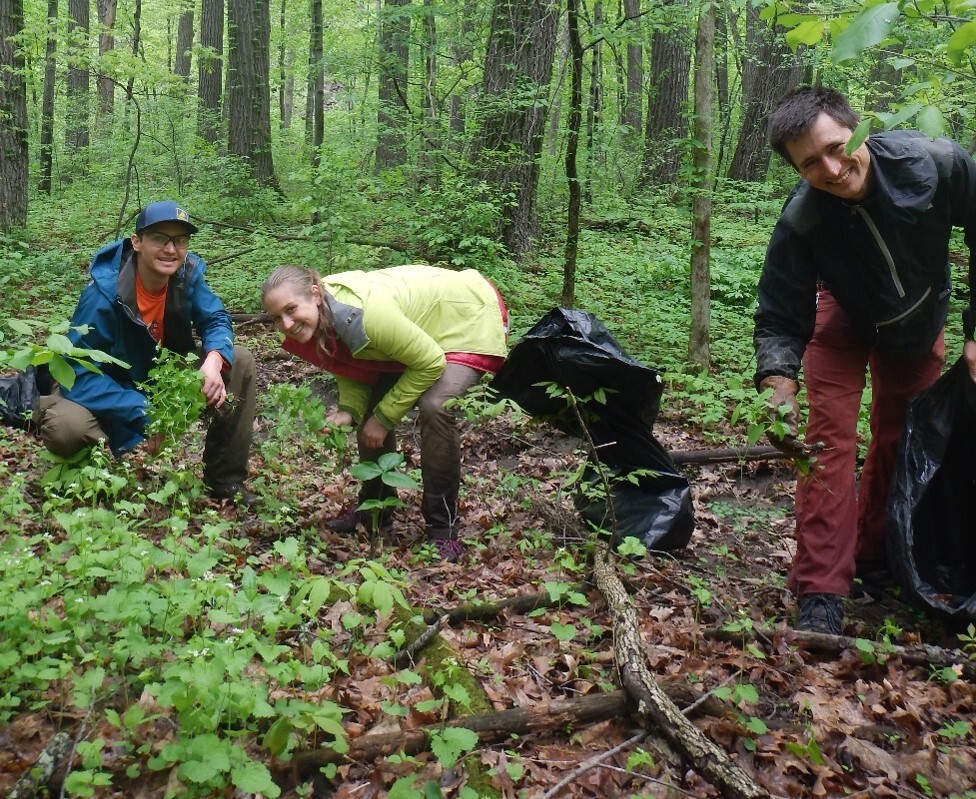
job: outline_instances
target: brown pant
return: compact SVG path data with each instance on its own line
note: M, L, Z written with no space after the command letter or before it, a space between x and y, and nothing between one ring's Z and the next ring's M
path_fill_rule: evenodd
M454 413L444 408L448 399L462 396L481 379L482 372L466 366L448 363L441 377L418 399L421 464L423 487L422 511L428 538L443 538L455 536L457 531L457 504L461 475L461 462L459 436ZM363 484L360 496L360 503L370 499L381 499L396 494L394 490L378 479ZM359 446L360 460L374 462L385 452L396 451L395 433L391 430L380 449L371 449ZM390 375L381 380L373 392L366 418L399 376Z
M224 378L228 393L233 395L233 407L225 406L216 412L207 432L203 457L205 482L212 486L224 486L243 482L247 476L247 466L252 437L256 398L255 364L251 352L242 346L235 346L233 365ZM36 417L39 433L47 449L57 455L68 458L84 448L108 439L96 416L86 408L64 397L58 388L53 394L41 397Z

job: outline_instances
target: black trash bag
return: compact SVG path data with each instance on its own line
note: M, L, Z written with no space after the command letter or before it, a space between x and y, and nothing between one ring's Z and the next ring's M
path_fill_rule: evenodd
M611 471L613 514L616 518L618 538L637 537L650 549L679 549L687 544L695 525L688 479L680 473L652 432L664 386L659 372L632 359L597 318L581 310L554 308L532 327L513 349L490 386L502 397L511 399L531 415L542 418L569 435L584 437L575 413L567 409L565 399L551 397L540 383L550 383L570 388L579 400L591 396L599 389L606 389L606 403L589 402L583 410L589 435L598 448L600 461ZM610 516L605 499L592 500L592 492L582 491L575 503L583 518L605 529L610 526ZM656 474L639 476L635 485L623 479L637 469L652 470ZM583 479L595 487L601 482L592 464Z
M25 370L9 377L0 378L0 423L6 426L25 429L29 426L31 413L36 410L41 392L38 370L29 365Z
M888 502L887 550L889 563L908 600L955 621L964 622L976 620L976 416L976 389L961 359L932 386L917 396L910 405L898 454Z

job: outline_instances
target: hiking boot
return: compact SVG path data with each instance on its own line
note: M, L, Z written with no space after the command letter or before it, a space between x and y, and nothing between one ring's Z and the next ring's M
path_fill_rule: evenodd
M248 490L243 483L229 483L231 484L210 485L209 490L210 496L216 499L228 501L234 505L243 506L249 509L253 508L260 504L262 500L260 496Z
M798 601L796 622L794 626L796 630L822 633L832 635L841 635L843 631L843 616L842 599L838 594L814 593L800 596Z
M464 553L464 548L460 541L455 538L435 538L427 540L435 549L440 560L447 563L456 563Z
M334 532L347 535L356 533L360 526L369 533L372 525L372 517L370 513L353 509L349 509L338 516L325 522L325 527ZM381 513L378 520L379 524L379 530L382 531L391 526L391 519L389 514Z
M895 577L889 569L882 567L861 573L857 572L851 591L851 597L856 600L867 596L879 601L884 599L886 595L896 595L899 587Z

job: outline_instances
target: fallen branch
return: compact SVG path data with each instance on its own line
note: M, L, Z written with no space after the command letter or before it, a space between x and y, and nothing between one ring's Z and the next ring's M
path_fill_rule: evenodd
M924 667L953 668L962 677L971 682L976 682L976 664L959 651L926 644L910 645L886 644L882 642L871 642L878 657L897 657L907 665ZM808 651L836 655L848 649L858 648L858 639L847 636L839 636L807 631L789 630L787 634L789 642L803 645ZM721 628L709 628L703 631L704 636L712 639L733 642L741 642L759 636L774 636L778 631L768 629L762 630L729 632Z
M628 593L616 573L607 546L597 546L594 559L594 576L611 612L613 620L615 659L624 688L638 705L638 713L684 756L697 773L714 785L729 799L757 799L769 796L725 752L690 723L653 678L647 665L643 645L639 636L636 611Z
M444 723L390 733L370 734L346 740L349 750L343 753L324 748L296 753L291 761L272 764L272 769L276 782L284 789L289 789L315 773L325 765L347 761L369 761L398 752L413 756L426 750L429 744L429 734L446 726L466 728L477 733L480 743L486 745L507 740L512 736L583 727L597 722L628 715L636 710L626 691L617 691L588 695L575 699L559 700L528 707L520 707L498 712L455 718ZM671 702L680 702L693 706L694 715L721 715L728 711L727 705L713 696L699 704L700 697L684 680L665 684L661 689Z
M34 765L27 769L7 795L7 799L25 799L46 794L46 789L52 778L62 765L68 754L73 748L73 739L67 732L59 732L54 736L41 753Z
M784 459L791 457L772 446L766 446L752 446L740 448L722 448L699 450L682 450L668 452L675 465L690 464L703 464L729 462L739 462Z

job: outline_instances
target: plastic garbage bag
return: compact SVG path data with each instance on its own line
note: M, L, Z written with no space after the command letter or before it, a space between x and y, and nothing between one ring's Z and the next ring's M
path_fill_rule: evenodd
M580 401L604 389L605 403L592 401L581 404L588 433L598 448L600 462L610 470L611 503L585 489L575 499L582 517L607 530L615 517L617 538L637 537L650 549L677 549L686 545L695 526L689 483L651 432L660 406L663 383L659 372L632 359L598 319L586 311L555 307L533 326L512 350L491 386L502 396L513 400L532 416L542 417L567 434L583 438L578 418L567 406L564 398L549 396L544 383L569 388ZM600 477L591 463L583 480L599 493ZM654 474L633 474L636 470L652 470Z
M969 376L964 362L960 360L931 387L918 395L910 404L891 486L888 508L887 548L889 564L908 600L960 622L976 620L976 455L976 388Z
M7 377L0 378L0 423L7 426L25 429L29 426L30 413L36 410L41 391L38 385L38 373L34 366L29 366L23 371Z

